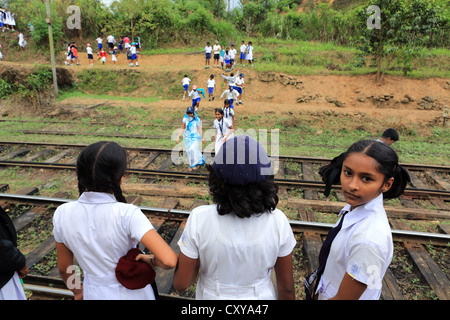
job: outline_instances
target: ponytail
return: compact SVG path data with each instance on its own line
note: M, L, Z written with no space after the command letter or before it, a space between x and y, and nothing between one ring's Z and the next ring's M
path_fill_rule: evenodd
M394 170L392 177L394 178L394 179L393 183L390 189L387 191L383 193L383 198L386 199L393 199L398 197L403 194L404 191L408 182L410 182L410 176L408 172L403 166L399 165L398 164Z
M343 153L332 160L329 165L324 166L319 169L319 174L321 175L322 179L326 186L324 192L325 197L328 197L330 193L333 184L337 184L340 183L340 174L342 169L342 165L348 153Z

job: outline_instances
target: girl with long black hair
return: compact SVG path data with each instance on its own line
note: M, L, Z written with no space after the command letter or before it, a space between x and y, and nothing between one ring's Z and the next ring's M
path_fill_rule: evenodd
M341 212L339 221L327 236L319 255L319 268L306 278L305 285L307 299L342 299L349 300L354 299L375 300L379 299L381 292L382 280L393 256L393 245L391 231L382 200L400 197L410 179L408 173L399 163L397 154L387 145L381 142L369 140L363 140L355 143L345 152L332 160L330 164L320 168L319 173L326 184L325 195L329 195L333 184L341 184L341 188L347 203Z
M119 259L127 255L130 250L134 250L140 241L153 255L138 254L135 261L142 260L153 268L158 266L164 269L174 268L177 262L177 256L156 231L148 219L139 208L131 204L127 204L121 188L121 184L127 167L127 152L115 142L102 141L90 145L83 150L77 160L78 187L80 195L78 200L64 204L57 208L53 218L53 231L56 242L58 269L63 279L74 294L75 299L95 300L102 299L114 300L139 299L155 299L156 295L151 285L152 281L150 274L152 270L148 274L140 274L139 278L130 276L125 282L123 275L116 276ZM84 280L82 285L75 283L73 275L73 262L74 256L83 270Z

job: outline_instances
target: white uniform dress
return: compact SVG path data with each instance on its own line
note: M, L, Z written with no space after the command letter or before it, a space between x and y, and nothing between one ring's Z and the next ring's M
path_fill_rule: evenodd
M247 48L246 60L253 60L253 46L249 45Z
M346 215L341 229L332 243L326 266L323 274L319 282L317 291L319 300L330 299L336 295L343 277L347 273L356 280L367 285L367 288L359 299L362 300L377 300L380 298L382 282L385 273L392 259L393 253L393 246L392 235L388 220L383 205L383 196L381 193L378 197L365 204L350 211L350 205L348 204L342 209L350 212Z
M137 245L145 233L154 229L148 219L139 208L131 204L117 202L113 194L97 192L84 192L77 201L66 203L56 209L53 220L55 242L62 243L73 252L84 274L83 289L83 296L85 300L127 300L131 299L154 300L155 296L152 288L149 284L144 289L129 290L119 283L115 275L115 269L120 258Z
M232 121L230 118L225 120L224 116L220 122L218 121L220 120L215 119L213 124L213 128L216 129L215 151L216 156L223 144L223 139L228 133L231 130L232 126ZM232 132L226 139L230 139L234 136Z
M5 300L26 300L26 298L22 284L20 280L20 278L17 272L14 272L14 274L11 278L4 286L0 288L0 301Z
M271 271L275 264L278 257L284 257L291 253L296 244L292 230L286 217L283 212L277 209L270 213L266 213L248 218L239 218L233 214L219 215L215 205L199 206L191 212L182 236L178 243L182 253L190 258L200 260L201 267L196 289L196 299L200 300L215 299L225 300L230 299L264 299L269 300L276 299L276 293L271 278Z

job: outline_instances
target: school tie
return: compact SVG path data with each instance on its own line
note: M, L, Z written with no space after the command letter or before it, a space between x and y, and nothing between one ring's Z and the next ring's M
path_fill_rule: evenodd
M228 110L227 109L225 110L226 114L225 118L227 119L228 117Z
M305 291L307 300L312 300L318 285L318 283L324 271L328 256L330 252L332 242L337 235L340 230L341 230L342 226L345 216L349 211L341 211L342 216L338 225L330 230L321 248L319 255L319 267L305 279ZM311 293L310 289L311 285L315 282L314 289Z

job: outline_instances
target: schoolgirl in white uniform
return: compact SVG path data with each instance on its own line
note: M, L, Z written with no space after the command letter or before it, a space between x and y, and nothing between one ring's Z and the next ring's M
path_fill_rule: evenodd
M346 299L378 300L381 294L382 280L393 256L393 247L391 231L382 200L395 198L402 194L409 179L409 173L399 165L396 153L388 146L381 142L369 140L363 140L355 143L344 153L333 159L329 165L322 167L319 171L326 186L325 195L329 194L332 185L340 183L347 204L341 212L341 217L337 225L342 227L333 240L326 239L320 253L320 266L314 273L306 278L305 285L307 296L316 297L321 300L328 299ZM312 285L316 281L315 290Z
M270 161L265 151L256 140L244 135L240 135L226 141L215 158L213 166L207 166L210 172L209 185L215 204L197 207L191 212L182 236L178 243L180 250L178 265L175 271L173 285L178 292L184 291L195 281L200 271L196 289L196 299L224 300L231 299L295 299L295 293L292 269L292 251L296 244L292 230L284 213L276 208L278 201L276 184L274 183ZM272 268L276 269L277 289L276 291L271 279ZM230 201L239 197L239 202Z
M246 60L248 60L249 66L250 64L253 68L253 48L252 43L250 40L248 43L247 49Z
M58 268L63 279L74 294L75 299L95 300L104 299L112 300L143 299L155 299L155 294L150 284L143 283L141 287L134 290L129 289L120 282L116 276L115 270L120 258L124 256L140 242L144 245L153 253L155 257L139 254L136 259L168 270L176 266L177 256L158 234L149 221L139 208L131 204L127 204L120 187L127 165L127 158L125 150L115 143L102 141L92 144L84 149L77 160L77 173L80 196L78 200L61 205L55 212L53 219L53 232L56 242ZM72 267L75 256L84 274L84 279L82 285L73 285Z
M231 108L231 103L229 99L225 99L224 101L223 114L224 118L230 121L231 121L233 129L235 130L235 113L233 108Z
M16 24L15 19L15 14L9 11L8 13L7 13L9 17L8 16L9 23L8 23L11 28L12 31L14 31L14 28Z
M213 128L216 129L215 139L215 154L219 154L218 153L223 144L227 139L231 139L233 136L233 129L232 122L229 120L224 118L224 114L222 109L215 109L215 113L216 119L215 119L213 124Z

